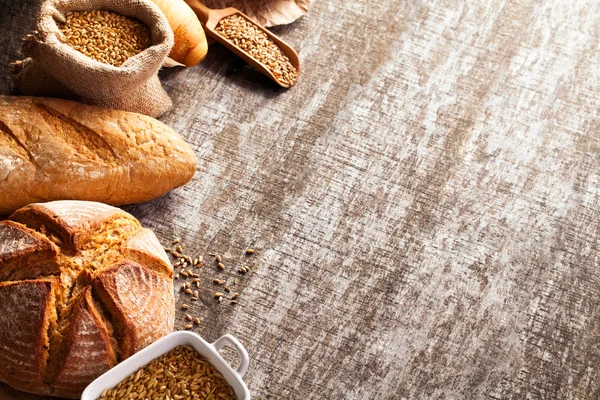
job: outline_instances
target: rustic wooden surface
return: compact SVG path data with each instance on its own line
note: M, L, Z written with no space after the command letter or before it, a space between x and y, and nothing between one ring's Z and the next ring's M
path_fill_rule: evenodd
M600 2L589 0L506 1L394 0L340 2L320 0L313 4L310 14L293 24L275 30L298 49L303 63L303 76L293 90L280 90L219 47L211 47L207 60L196 68L167 70L161 76L177 107L162 119L181 133L197 152L198 171L192 183L150 203L125 208L154 230L164 243L177 236L191 254L222 253L227 270L221 274L209 261L202 271L203 282L218 276L234 277L233 267L249 260L253 271L239 280L240 304L215 303L210 284L203 283L201 300L192 311L204 321L197 331L211 342L226 332L236 335L250 352L251 364L246 380L255 399L597 399L600 395L600 118ZM0 90L10 92L7 63L17 57L18 40L31 29L36 8L31 2L1 1L0 25ZM249 245L258 251L246 260L242 252Z

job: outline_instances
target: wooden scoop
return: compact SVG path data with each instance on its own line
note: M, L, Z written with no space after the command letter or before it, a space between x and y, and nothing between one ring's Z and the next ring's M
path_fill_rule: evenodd
M287 88L294 84L295 80L290 84L285 83L278 79L274 72L256 58L226 38L216 31L217 26L222 19L234 15L238 15L244 18L253 24L267 35L281 50L289 59L290 63L296 69L298 76L300 73L300 64L298 55L295 50L278 37L265 28L254 21L237 9L233 8L228 8L217 10L210 9L203 4L198 0L184 0L190 6L204 26L205 32L211 37L226 47L231 51L243 59L251 66L274 81L279 85Z

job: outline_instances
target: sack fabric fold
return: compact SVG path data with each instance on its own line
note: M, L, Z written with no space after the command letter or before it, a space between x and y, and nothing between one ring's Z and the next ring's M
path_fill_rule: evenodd
M65 98L93 105L140 113L154 117L160 116L171 108L172 102L160 83L157 75L173 44L173 33L164 14L151 2L143 0L47 0L42 5L35 31L25 37L21 49L26 59L14 62L11 66L11 73L17 89L26 95ZM95 60L74 49L61 41L60 23L64 23L66 14L72 11L90 11L92 10L104 10L139 20L149 28L151 36L151 46L131 57L118 67Z

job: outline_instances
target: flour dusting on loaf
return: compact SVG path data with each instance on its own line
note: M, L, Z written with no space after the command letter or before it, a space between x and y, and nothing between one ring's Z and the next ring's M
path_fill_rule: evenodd
M35 235L35 231L29 229L21 225L9 221L0 225L0 259L4 259L10 257L38 250L41 245L41 242L46 240L45 238Z

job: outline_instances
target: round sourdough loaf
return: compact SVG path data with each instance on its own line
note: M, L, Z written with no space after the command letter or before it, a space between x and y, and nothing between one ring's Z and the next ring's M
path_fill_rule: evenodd
M0 222L0 344L0 380L16 389L37 394L76 398L91 381L121 361L173 330L174 320L173 270L168 258L153 232L143 228L133 216L117 208L99 203L82 201L56 201L29 205L16 211L8 220Z

